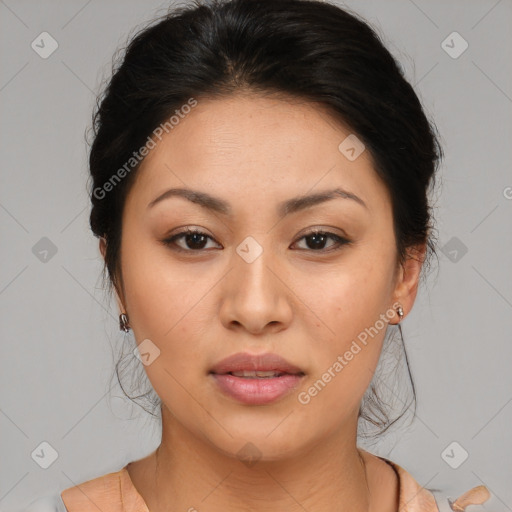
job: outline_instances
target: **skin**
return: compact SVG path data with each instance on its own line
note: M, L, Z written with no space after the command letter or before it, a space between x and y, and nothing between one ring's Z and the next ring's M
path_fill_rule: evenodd
M121 251L122 289L118 290L119 310L126 311L137 343L149 338L161 353L145 370L162 403L162 442L155 452L129 465L130 478L152 512L176 510L240 511L389 512L398 510L398 481L390 465L356 446L358 409L378 362L387 328L383 328L306 406L298 402L297 394L311 387L364 330L374 325L381 315L391 311L390 324L400 321L392 307L398 300L407 314L414 304L425 246L417 246L415 256L398 265L389 192L376 174L368 149L351 162L337 148L351 131L332 117L321 105L289 99L240 94L221 99L204 99L162 139L144 160L124 207ZM261 406L243 405L220 393L208 372L215 363L234 352L275 352L303 370L306 375L299 389L276 402ZM360 197L368 207L348 199L336 198L281 218L275 207L284 200L341 186ZM171 187L199 190L230 202L232 216L211 212L183 198L174 196L147 208L150 202ZM204 240L184 237L174 242L186 252L178 252L161 242L189 225L211 237ZM250 235L263 249L262 255L249 264L235 250ZM351 239L351 244L339 245L329 237L320 245L306 235L315 227ZM257 447L261 458L249 467L236 455L249 441ZM103 239L99 247L105 256Z

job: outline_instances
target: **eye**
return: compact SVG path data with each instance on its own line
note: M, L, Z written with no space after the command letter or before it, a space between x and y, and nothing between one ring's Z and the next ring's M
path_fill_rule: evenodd
M215 240L205 233L196 229L188 228L162 241L163 245L170 246L174 250L186 252L201 252L206 246L209 239L213 241ZM302 240L306 240L306 245L310 246L300 250L309 250L315 252L328 252L340 249L342 245L347 245L352 242L346 238L327 231L314 230L299 239L295 244ZM329 239L334 242L325 250L326 243ZM177 241L183 242L185 247L178 245Z
M310 240L310 247L301 250L310 250L314 252L329 252L333 250L337 250L341 248L341 246L350 244L352 242L346 238L327 231L314 230L300 238L298 241L302 240L306 240L306 246ZM327 249L325 249L325 244L329 238L335 242Z
M213 240L214 239L205 233L195 229L188 228L162 241L165 245L170 246L177 251L192 252L199 252L206 247L205 246L207 239ZM177 245L175 241L184 239L185 247Z

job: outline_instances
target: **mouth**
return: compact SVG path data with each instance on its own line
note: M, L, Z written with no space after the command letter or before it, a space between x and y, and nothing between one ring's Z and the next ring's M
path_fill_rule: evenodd
M258 371L244 370L242 371L228 372L223 375L230 375L241 378L252 379L256 378L261 379L276 378L281 377L287 375L294 375L301 376L305 375L303 372L293 373L284 372L272 370L270 371Z
M247 405L265 405L276 401L288 395L301 384L306 374L301 369L275 354L252 355L248 353L237 353L219 362L210 370L209 374L213 379L217 390L221 391L224 395L240 403Z
M231 374L236 377L245 378L273 378L280 377L284 375L305 375L304 371L277 354L268 353L264 354L236 353L220 361L211 368L210 373L221 375Z

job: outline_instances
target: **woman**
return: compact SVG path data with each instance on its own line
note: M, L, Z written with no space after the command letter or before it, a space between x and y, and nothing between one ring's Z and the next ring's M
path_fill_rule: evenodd
M421 486L402 466L357 447L359 419L387 428L392 422L372 420L372 412L385 410L376 393L373 410L364 399L381 356L386 332L396 330L413 307L422 273L434 252L429 196L442 152L433 127L395 60L366 22L338 7L321 1L279 0L275 1L235 0L178 8L139 33L132 41L97 108L90 159L92 209L90 219L120 311L120 329L132 331L140 359L161 406L162 440L155 452L118 470L63 491L56 506L71 512L99 509L105 511L250 510L254 511L373 512L460 510L488 499L488 490L481 485L453 501Z

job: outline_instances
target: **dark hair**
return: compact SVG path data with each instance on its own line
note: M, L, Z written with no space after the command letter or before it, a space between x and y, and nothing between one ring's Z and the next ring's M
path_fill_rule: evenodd
M413 88L405 78L401 68L372 28L355 14L323 1L305 0L216 0L205 2L195 0L188 6L175 7L139 31L130 42L119 65L114 64L111 80L99 99L93 118L94 140L90 149L91 201L90 225L95 236L105 236L107 247L103 277L108 269L109 285L122 288L120 253L123 205L136 176L139 162L127 171L126 164L137 149L145 145L156 128L192 99L225 97L236 93L248 93L289 98L321 104L364 143L373 158L375 170L389 190L392 203L398 262L403 263L408 253L416 244L428 244L422 272L435 252L431 211L428 196L442 152L436 133L435 125L430 123ZM362 402L360 417L385 430L401 416L390 422L373 381ZM404 352L416 406L416 395L404 345ZM115 369L119 379L119 363Z

